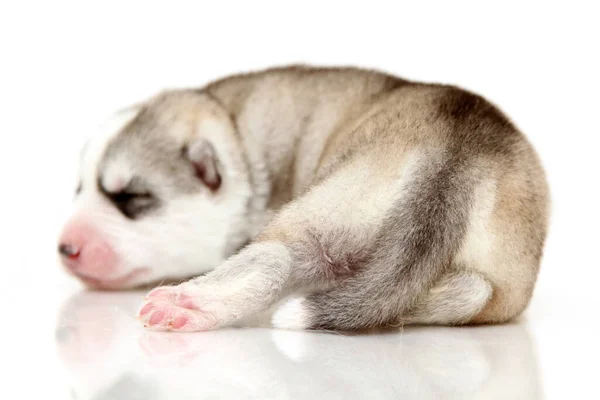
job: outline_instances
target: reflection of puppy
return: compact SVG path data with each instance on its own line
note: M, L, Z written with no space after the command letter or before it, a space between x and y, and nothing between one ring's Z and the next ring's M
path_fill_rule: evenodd
M273 337L279 349L296 362L296 368L289 373L295 374L296 390L301 391L303 379L328 388L342 398L376 398L443 399L447 398L474 399L502 398L511 399L542 399L536 356L527 332L521 325L507 325L499 327L458 328L424 327L407 328L401 333L393 332L367 336L311 335L303 332L273 331Z
M78 398L146 399L229 398L318 398L437 399L446 398L477 399L498 398L535 400L541 398L536 360L528 334L521 325L469 328L407 328L402 332L390 331L375 335L345 335L251 329L227 330L197 334L171 334L160 332L143 332L130 318L140 297L112 297L113 306L108 302L102 304L101 299L105 294L85 293L69 302L58 326L71 328L69 335L60 334L57 344ZM80 357L73 357L73 353L80 353Z
M546 232L547 190L543 172L531 146L502 113L483 98L451 86L414 83L380 73L355 69L319 69L294 67L226 78L199 90L171 91L121 114L110 135L91 142L84 151L77 197L78 211L65 228L59 248L65 265L88 285L107 288L123 288L168 278L181 278L218 268L204 277L152 293L141 317L157 329L208 330L268 309L287 296L298 296L281 305L272 319L276 326L291 328L351 329L416 322L447 324L503 322L523 312L533 291ZM230 257L250 240L251 244Z
M140 293L120 293L110 294L94 292L84 292L71 297L60 312L56 330L56 344L60 357L67 368L71 387L77 394L76 398L98 398L100 393L109 392L112 387L119 385L131 385L130 367L136 363L137 352L130 350L136 348L136 337L135 332L138 328L137 320L133 316L140 300ZM140 397L150 399L154 397Z
M200 334L174 335L157 332L146 332L142 330L135 316L141 298L140 293L114 293L82 292L70 298L61 311L56 331L56 343L59 354L68 373L69 383L76 399L149 399L183 399L210 398L211 393L215 394L214 398L257 399L277 397L266 395L278 374L273 362L288 362L273 344L268 330L240 330L209 332Z

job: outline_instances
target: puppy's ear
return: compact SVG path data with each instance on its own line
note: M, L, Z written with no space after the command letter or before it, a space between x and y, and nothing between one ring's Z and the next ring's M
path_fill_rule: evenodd
M184 148L184 154L193 166L197 177L213 192L219 189L221 182L220 164L213 146L209 141L203 138L198 138Z

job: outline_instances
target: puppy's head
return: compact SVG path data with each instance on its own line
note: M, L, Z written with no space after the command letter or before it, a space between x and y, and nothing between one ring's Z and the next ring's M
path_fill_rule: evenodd
M205 94L181 91L162 94L143 105L119 113L104 126L102 134L92 139L83 149L73 214L66 224L60 238L58 248L63 265L74 275L91 287L110 289L128 288L165 279L180 279L205 272L215 267L248 240L248 208L250 193L248 174L233 123L222 108Z

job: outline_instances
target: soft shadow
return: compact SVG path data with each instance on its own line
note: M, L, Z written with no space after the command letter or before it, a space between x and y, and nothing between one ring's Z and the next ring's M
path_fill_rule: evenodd
M351 398L396 399L489 398L538 399L542 398L536 357L532 348L532 341L523 324L465 328L417 327L368 335L350 335L286 331L255 328L222 330L213 332L186 334L151 332L143 329L134 316L142 301L142 293L115 293L81 292L69 299L61 311L56 333L57 348L66 368L75 399L166 399L211 398L254 399Z

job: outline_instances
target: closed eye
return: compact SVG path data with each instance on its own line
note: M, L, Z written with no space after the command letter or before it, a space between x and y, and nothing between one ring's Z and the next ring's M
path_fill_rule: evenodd
M101 177L98 178L98 187L101 193L128 219L136 219L159 207L161 202L153 193L147 190L148 185L142 180L136 177L132 177L127 185L121 190L117 192L110 192L103 186Z
M100 185L99 185L101 193L128 219L136 219L150 211L158 206L160 202L151 192L135 192L125 189L118 192L108 192Z
M129 219L136 219L156 206L158 203L157 199L149 192L141 193L134 193L124 191L116 193L110 194L109 198L118 209Z
M109 195L113 201L120 203L128 202L133 200L138 201L138 200L151 199L152 195L149 193L135 193L122 191L115 193L109 193Z

